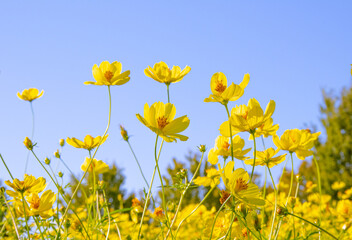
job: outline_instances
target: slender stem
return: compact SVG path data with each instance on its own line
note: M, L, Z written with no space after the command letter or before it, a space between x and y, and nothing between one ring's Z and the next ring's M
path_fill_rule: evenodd
M286 170L286 166L288 161L288 158L287 158L284 165L281 176L280 177L277 189L278 189L279 192L280 188L281 181Z
M232 161L234 161L233 150L233 141L232 136L233 138L232 133L232 128L230 120L230 115L227 104L228 103L224 104L225 108L227 112L229 127L230 132L231 148L231 155Z
M169 88L170 84L171 83L167 84L166 83L167 89L168 103L170 103L170 99Z
M321 183L320 168L317 160L314 154L313 155L313 159L316 166L317 172L318 181L319 195L319 224L321 223L322 215L321 213L322 211L321 205L322 206L321 200L322 196ZM321 233L319 230L319 240L321 236Z
M145 214L148 204L150 197L152 187L155 176L155 175L157 168L157 163L159 160L161 151L164 141L165 140L163 140L160 146L159 151L154 169L151 180L149 188L146 199L145 198L145 203L141 219L140 226L138 232L138 239L140 239L141 232L144 218ZM155 155L156 153L156 146L155 148Z
M317 225L313 223L308 220L305 219L301 217L296 215L289 212L287 214L297 218L306 222L310 224L315 227L324 232L334 239L338 240L339 239L324 229Z
M215 187L212 187L203 199L196 207L193 211L192 209L192 212L187 215L179 224L176 231L175 236L176 240L177 239L177 235L180 228L183 222L195 212L203 203L215 188L217 186L213 186Z
M52 182L54 182L55 185L58 190L59 193L60 191L60 186L56 183L51 175L39 159L36 155L32 149L31 151L32 153L36 159L40 164L49 176L50 177ZM83 224L81 220L75 211L72 208L72 210L79 221L81 223L82 227L87 235L88 239L90 239L90 238L86 229ZM56 239L57 239L60 233L60 230L64 220L64 218L63 218L60 224L58 229L59 229L58 233L56 237ZM67 200L64 195L65 194L61 194L65 202L67 203ZM67 213L68 209L69 208L66 208L65 213ZM72 197L71 200L72 202Z
M197 167L196 171L195 171L193 176L189 183L187 185L184 191L182 192L180 200L175 214L173 218L172 222L168 231L165 238L166 240L169 234L171 230L172 232L172 227L174 224L177 218L177 216L181 207L182 203L183 200L186 193L193 181L195 177L198 173L199 170L204 156L204 152L202 152L202 155L199 163Z
M111 95L110 86L108 86L109 102L109 110L108 123L105 131L98 145L95 150L95 151L87 168L79 182L74 191L69 202L68 203L64 213L62 217L62 221L60 223L59 229L59 233L57 234L55 239L57 240L60 232L60 229L63 223L74 198L82 182L86 175L95 156L99 148L109 129L111 120ZM83 224L82 226L84 227Z
M249 230L252 234L254 236L259 240L258 236L247 226L246 221L242 221L241 216L240 216L235 212L237 211L234 211L235 215L236 215L238 220L248 229L246 230ZM250 239L250 235L248 235L249 240ZM261 239L261 235L259 233L259 235Z
M143 178L148 188L149 188L149 185L146 179L141 167L139 162L135 154L129 141L130 140L125 141L127 142L132 153L135 159L140 171Z
M265 201L266 197L266 193L267 179L267 168L265 168L265 177L263 189L263 198ZM265 207L264 205L261 211L262 216L261 225L264 225L265 208Z
M274 188L275 200L275 204L273 216L271 227L269 238L269 240L271 239L274 227L275 217L276 217L277 201L277 189L271 172L268 164L267 163L267 168L269 172L272 182Z
M213 221L212 227L211 230L210 237L209 239L211 240L212 238L214 228L217 218L221 211L224 207L228 200L231 199L232 195L230 195L223 203L217 212Z
M236 217L236 215L232 212L233 217L231 219L230 225L228 230L225 236L225 240L226 240L227 237L231 231L234 220ZM230 238L231 240L231 237Z
M30 107L32 116L32 129L31 140L33 141L35 129L35 118L33 106L32 101L28 102L30 103ZM28 151L25 165L25 169L24 173L27 173L28 164L29 160L29 153Z
M110 239L109 238L110 229L111 225L111 218L108 204L105 192L105 190L103 190L103 195L106 206L106 210L108 215L108 230L106 236L106 240Z
M26 228L28 236L28 239L30 240L30 236L28 222L27 214L26 212L25 201L23 193L21 193L22 197L23 208L25 219L26 224Z
M66 168L75 179L75 175L74 174L68 166L60 156L59 160L63 163Z
M0 153L0 157L2 161L10 176L13 181L14 179L14 178L9 169L3 158L1 154Z
M252 182L254 172L256 159L256 143L255 132L251 133L253 138L254 144L254 160L252 169L250 181Z
M291 178L289 191L287 197L285 206L287 206L289 198L291 194L293 185L294 177L294 170L293 159L292 152L290 152L292 168L291 171Z
M38 217L33 216L33 218L40 233L42 240L46 240L45 239L41 230L39 222L37 218Z
M15 230L18 240L20 240L20 236L18 230L15 219L12 212L10 207L7 201L6 197L4 193L2 193L2 195L4 199L4 201L8 209L13 223Z

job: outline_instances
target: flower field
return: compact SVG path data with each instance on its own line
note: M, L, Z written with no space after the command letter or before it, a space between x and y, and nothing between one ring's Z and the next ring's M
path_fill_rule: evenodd
M72 181L70 186L63 184L62 173L55 171L49 158L39 159L33 135L25 138L23 142L30 155L36 159L37 166L45 170L46 176L35 176L28 172L21 179L13 178L5 158L1 156L2 163L11 178L5 180L1 190L0 239L148 239L225 239L256 239L260 240L293 239L299 240L312 239L352 239L352 188L347 188L345 183L337 179L331 187L336 193L337 198L323 193L319 167L320 159L316 156L315 145L321 133L305 129L288 129L280 136L276 135L280 124L274 121L273 116L281 113L275 111L275 100L271 100L263 105L254 98L250 99L247 104L236 105L236 101L241 98L247 88L251 87L249 74L244 74L242 81L230 82L223 72L214 73L210 80L210 95L203 101L221 107L227 120L219 126L219 134L213 147L202 145L198 146L199 159L194 167L186 169L182 168L170 177L174 180L172 184L166 182L164 169L159 167L159 161L164 145L181 141L187 141L189 137L183 133L193 121L181 112L176 112L176 106L170 101L173 84L181 84L191 70L189 66L182 68L178 66L169 67L166 63L160 62L148 67L144 70L145 76L164 85L168 97L150 105L145 103L143 112L136 113L136 117L145 127L145 131L155 136L154 161L155 165L151 180L147 180L131 145L128 130L121 126L121 136L130 148L137 165L136 174L141 174L145 182L145 189L139 197L135 197L129 202L119 195L112 196L120 201L119 206L113 205L109 194L112 190L102 176L111 170L111 166L96 157L101 145L108 141L111 118L111 88L120 87L128 91L128 83L130 79L130 70L122 70L122 63L105 61L92 67L92 81L85 81L85 86L106 88L109 99L106 131L99 136L86 135L83 139L68 137L59 141L60 147L75 148L79 151L85 151L87 157L82 160L81 170L83 174L79 179L72 174ZM302 176L286 169L287 163L294 168L294 156L301 160L312 159L316 170L316 182L308 181L303 185ZM32 105L41 100L45 91L32 88L17 93L18 98L30 104L33 113ZM279 181L275 181L271 168L278 165L282 167L283 171ZM201 189L205 194L198 194L199 200L190 203L187 199L188 194ZM152 189L157 178L161 184L159 194L153 193ZM69 172L73 172L61 157L59 149L54 156L62 162ZM255 175L255 168L265 168L265 176ZM176 196L171 199L168 193L170 189L174 190ZM284 181L284 174L289 174L289 181ZM248 137L244 140L240 134L244 134ZM47 187L52 182L51 190ZM217 200L211 202L215 195ZM264 186L258 182L265 182Z

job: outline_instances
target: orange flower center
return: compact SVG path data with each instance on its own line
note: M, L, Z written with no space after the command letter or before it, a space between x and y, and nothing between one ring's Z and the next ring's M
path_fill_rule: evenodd
M158 128L160 129L162 129L168 124L170 123L168 122L166 117L164 116L160 117L157 119Z
M244 118L246 121L248 116L248 111L245 111L245 113L241 115L243 119Z
M220 93L224 92L224 91L226 88L225 84L224 86L222 82L218 81L216 87L215 86L215 91L219 92Z
M158 217L163 217L163 212L162 208L158 207L157 207L154 212L154 214Z
M114 75L111 71L106 71L104 74L104 76L109 83Z
M222 147L224 150L228 150L230 146L231 145L227 142L224 142L222 146Z
M235 191L238 192L244 190L246 190L248 188L248 184L241 178L238 178L236 181Z

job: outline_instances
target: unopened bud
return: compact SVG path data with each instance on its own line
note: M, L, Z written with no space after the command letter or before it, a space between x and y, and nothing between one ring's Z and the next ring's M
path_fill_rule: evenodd
M59 142L59 144L62 148L65 144L65 140L64 139L60 139Z
M54 151L54 155L56 158L60 158L61 157L58 149L55 153Z
M62 178L64 174L60 171L59 170L58 175L61 179Z
M121 135L126 142L127 140L128 142L129 138L128 134L125 128L121 125L120 124Z
M281 206L280 205L277 209L277 214L280 216L286 216L288 212L289 211L285 208Z
M198 148L200 152L204 153L206 150L206 146L204 145L200 145Z
M49 158L46 157L44 161L46 163L44 164L50 165L51 162Z
M241 214L243 215L241 216L246 216L247 213L245 204L241 203L237 206L237 211Z
M26 137L23 143L24 143L24 144L28 150L32 150L33 148L33 144L31 140L27 137Z
M296 181L300 183L301 181L302 183L303 177L298 174L296 176Z

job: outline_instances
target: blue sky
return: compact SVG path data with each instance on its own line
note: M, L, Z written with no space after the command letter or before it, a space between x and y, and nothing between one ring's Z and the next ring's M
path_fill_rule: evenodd
M144 185L131 153L119 134L119 125L123 124L132 136L131 142L149 181L153 168L155 135L137 120L135 113L143 113L144 104L167 100L165 86L145 76L142 70L162 60L170 65L189 66L193 69L181 82L170 86L171 102L177 106L177 116L188 115L192 123L184 134L190 137L188 142L165 143L161 156L160 164L163 172L173 157L183 160L188 151L197 151L198 144L206 144L208 148L213 147L219 126L226 118L226 111L221 104L202 102L210 93L210 77L216 72L224 72L230 82L240 83L245 73L250 73L251 79L242 98L231 105L247 103L248 99L256 97L264 109L270 99L277 101L273 118L280 126L279 135L287 129L304 127L308 124L319 124L319 105L322 101L322 89L334 89L338 94L343 86L351 86L350 67L352 60L352 24L350 12L352 5L350 1L281 1L132 1L119 2L115 1L1 1L0 6L0 107L1 111L0 138L0 151L15 176L22 178L27 152L22 143L26 136L30 136L32 123L29 103L18 100L16 93L26 88L34 87L45 90L43 98L33 102L36 119L35 141L39 144L35 150L40 158L50 157L55 167L57 161L52 157L60 138L73 137L83 139L86 134L101 135L106 127L108 111L107 87L82 85L84 81L92 81L92 66L105 60L122 62L124 70L131 70L131 81L124 85L112 88L112 119L109 139L99 150L97 158L122 167L127 178L125 187L131 192L140 190ZM81 174L79 169L86 156L86 152L66 145L62 153L63 158L77 175ZM45 174L34 159L30 158L29 172L37 176ZM4 168L0 166L0 175L2 179L10 178ZM282 165L274 168L276 176L281 172ZM68 171L60 164L59 169L66 173L68 180ZM247 146L251 148L252 142L247 141ZM295 159L296 167L301 160Z

